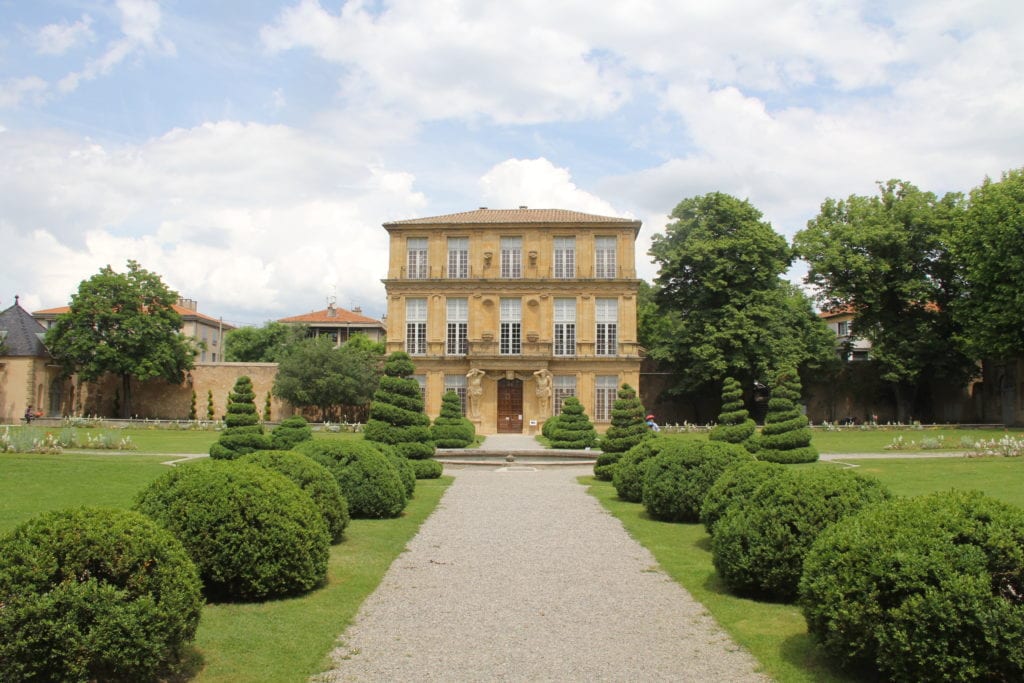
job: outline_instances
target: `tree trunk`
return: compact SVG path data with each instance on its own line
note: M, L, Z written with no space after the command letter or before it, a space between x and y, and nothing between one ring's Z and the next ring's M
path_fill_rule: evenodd
M129 374L123 372L122 377L122 398L121 413L120 417L125 419L129 418L132 414L131 378Z

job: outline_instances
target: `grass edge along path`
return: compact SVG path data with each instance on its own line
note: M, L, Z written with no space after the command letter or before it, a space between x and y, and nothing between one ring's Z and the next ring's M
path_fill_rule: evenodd
M346 540L331 549L327 585L308 594L294 598L257 603L207 605L203 612L195 644L203 658L203 668L194 680L206 682L273 681L303 681L332 667L329 656L338 638L353 620L365 598L375 589L392 563L436 507L454 478L445 476L438 479L417 481L416 492L402 516L396 519L374 520L353 519L346 531Z
M810 639L800 609L793 605L761 602L737 597L729 593L716 574L711 558L710 539L701 524L676 524L657 521L648 517L642 504L621 501L611 483L596 480L590 475L578 479L607 511L620 520L629 534L654 555L662 570L700 602L730 636L760 662L762 671L778 681L787 683L850 682L858 679L844 676L827 661Z

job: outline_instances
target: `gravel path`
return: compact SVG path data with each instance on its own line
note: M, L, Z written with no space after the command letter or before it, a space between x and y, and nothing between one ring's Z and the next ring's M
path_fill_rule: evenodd
M439 505L364 604L352 626L341 637L334 655L335 668L315 680L328 681L763 681L770 679L756 672L757 662L726 635L698 603L659 569L652 555L628 536L622 525L575 481L591 467L550 468L446 468L456 478Z

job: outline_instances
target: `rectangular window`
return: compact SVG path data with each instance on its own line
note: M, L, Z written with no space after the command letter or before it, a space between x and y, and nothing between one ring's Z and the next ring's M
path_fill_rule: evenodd
M837 323L837 335L842 337L849 336L849 321L842 321Z
M462 415L465 416L466 414L467 379L465 375L445 375L444 384L445 394L449 391L454 391L459 397L461 405Z
M406 352L412 355L425 355L427 348L426 338L427 322L427 298L411 298L406 300Z
M421 399L425 406L426 400L426 375L412 375L411 377L416 380L419 386L421 395Z
M613 236L599 236L595 238L595 278L615 278L617 269L616 256L616 248L617 238Z
M576 395L576 377L573 375L560 375L552 377L553 393L553 415L560 415L563 403L566 398Z
M410 238L407 239L407 277L411 279L426 279L428 276L427 253L428 238Z
M595 390L594 419L597 421L609 421L611 418L611 413L614 402L616 398L618 377L616 376L597 376L595 379Z
M617 355L617 322L618 318L617 305L617 299L611 298L596 298L595 302L596 332L595 341L596 339L595 351L596 355L609 356Z
M553 354L557 356L574 356L576 352L576 300L571 298L555 298L554 306Z
M522 277L522 238L518 237L502 237L500 243L501 247L500 256L500 274L502 278L517 279Z
M446 355L466 355L468 351L468 298L448 298L447 303L447 322L446 345Z
M448 278L465 279L469 277L469 265L468 238L464 237L448 239Z
M516 355L521 354L521 300L517 298L500 298L500 338L499 353L506 355Z
M575 277L575 237L556 237L554 240L554 278L569 279Z

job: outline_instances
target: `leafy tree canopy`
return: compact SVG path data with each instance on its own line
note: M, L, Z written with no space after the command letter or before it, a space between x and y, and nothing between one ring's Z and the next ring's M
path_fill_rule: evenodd
M319 408L324 416L330 415L336 406L347 405L364 405L370 402L380 380L381 372L376 346L357 336L337 349L328 337L309 338L296 343L280 361L273 387L273 394L299 407L315 406Z
M654 310L640 296L640 328L651 356L673 369L676 375L675 394L714 391L727 374L747 382L772 376L777 368L788 365L819 366L832 361L834 340L815 314L806 295L780 277L791 263L791 250L782 236L776 233L752 204L720 192L682 200L672 213L664 234L654 235L650 253L659 267L653 294Z
M1005 172L999 181L986 180L971 192L967 210L960 228L954 235L953 250L967 286L962 301L954 310L955 317L962 324L961 335L967 348L978 358L1007 359L1024 354L1024 168Z
M964 213L963 196L951 192L940 199L904 181L892 180L880 185L878 196L851 196L844 200L826 199L819 213L795 238L795 249L810 265L806 281L817 289L819 302L827 309L848 308L855 316L850 333L871 342L873 359L879 364L883 379L893 384L900 413L905 415L908 401L922 378L934 377L950 381L965 381L975 369L970 359L958 350L954 341L960 329L951 316L951 305L959 294L959 285L948 249L950 235Z
M194 343L181 332L182 318L173 308L179 295L166 286L158 275L144 269L135 260L128 260L128 272L118 274L108 264L97 274L80 283L77 293L71 296L70 311L59 316L45 335L47 348L67 374L78 373L83 380L94 380L108 372L122 377L122 416L131 415L131 377L141 381L159 377L176 384L183 381L185 371L192 367L195 354Z
M287 325L277 322L266 322L263 327L244 327L229 331L225 337L225 360L231 362L280 362L292 347L306 338L309 329L303 325Z

